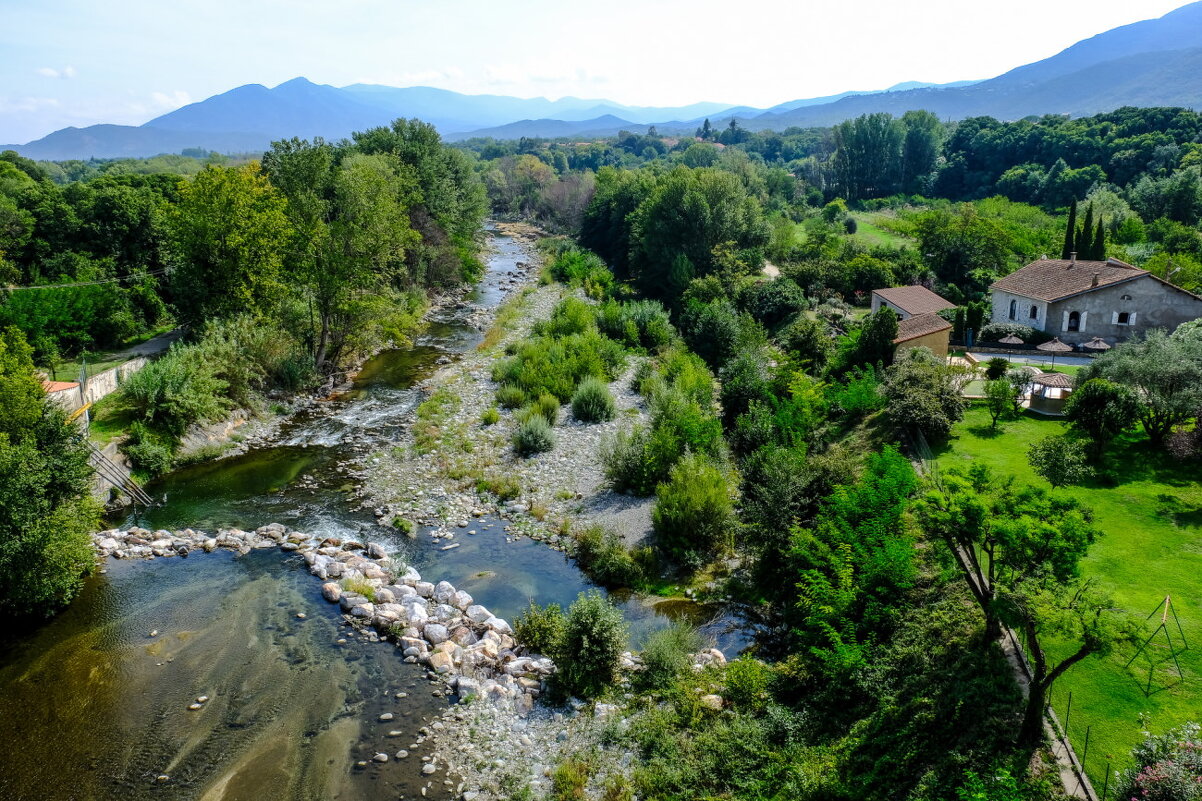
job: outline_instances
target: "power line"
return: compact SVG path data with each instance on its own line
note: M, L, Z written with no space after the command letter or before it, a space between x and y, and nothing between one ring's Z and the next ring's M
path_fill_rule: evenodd
M21 286L6 286L2 288L6 291L35 290L42 289L55 289L92 286L158 276L171 272L171 268L163 268L163 269L120 277L87 282L78 282L43 285Z

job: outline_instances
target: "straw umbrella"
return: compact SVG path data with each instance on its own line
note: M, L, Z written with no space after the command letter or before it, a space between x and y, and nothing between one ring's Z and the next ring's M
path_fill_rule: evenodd
M1085 343L1082 347L1087 350L1098 352L1109 350L1112 346L1107 343L1099 337L1095 337L1089 342Z
M1036 346L1036 349L1045 352L1052 353L1052 359L1051 366L1055 366L1056 353L1069 353L1073 351L1072 346L1062 342L1057 338L1053 338L1052 340Z
M1020 338L1012 334L1009 334L999 340L999 343L1007 345L1021 345L1025 342ZM1009 362L1011 354L1007 352L1007 359Z

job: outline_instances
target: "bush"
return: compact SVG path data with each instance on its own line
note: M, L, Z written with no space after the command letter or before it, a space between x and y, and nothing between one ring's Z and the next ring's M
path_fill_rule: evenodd
M977 334L975 338L977 342L998 342L1004 337L1012 335L1022 339L1025 345L1037 345L1049 341L1053 337L1046 333L1018 323L1007 323L990 323L983 326Z
M1116 798L1135 798L1153 801L1194 801L1199 798L1199 788L1202 784L1202 739L1199 735L1199 723L1190 722L1157 737L1145 732L1145 740L1132 750L1134 766L1121 773L1119 778Z
M898 360L886 372L883 392L887 402L887 412L895 427L902 430L918 429L929 438L943 440L949 435L953 427L963 416L966 404L956 380L958 375L938 357L925 348L914 348L899 354Z
M726 697L736 710L757 713L762 712L770 700L769 691L773 674L772 668L759 660L749 657L741 657L727 664L725 671Z
M497 390L496 395L497 402L502 408L511 409L518 408L525 404L527 396L523 390L515 386L506 384L502 386Z
M139 418L149 425L179 437L191 423L219 418L230 406L225 394L228 384L216 376L214 365L205 359L203 351L197 346L177 346L164 356L127 377L121 389L123 395Z
M571 606L565 620L562 638L556 659L558 670L555 683L562 692L587 699L600 695L613 680L617 671L620 656L626 645L627 629L621 613L598 592L594 591L579 596Z
M530 415L519 424L513 435L514 448L520 456L526 457L551 450L554 446L554 438L551 426L542 415L537 413Z
M665 428L654 429L641 425L636 425L627 431L621 431L603 439L601 446L601 457L607 482L615 491L626 492L645 497L654 493L657 485L668 477L670 470L684 452L684 445L674 432Z
M627 549L621 537L615 532L601 525L592 525L574 533L575 545L574 555L582 569L595 581L605 587L633 587L641 583L645 577L644 569L634 554Z
M528 397L548 393L565 403L570 400L579 382L588 375L611 380L618 375L626 355L621 344L604 336L594 330L557 339L544 337L512 346L512 355L496 364L492 372L493 379L501 384L514 386L526 393Z
M674 623L668 627L655 632L649 637L641 655L645 669L639 674L638 682L644 689L664 691L672 687L680 676L691 668L691 655L705 647L705 642L699 633L691 626L681 623Z
M590 251L570 245L556 255L549 266L549 272L554 279L574 287L582 287L590 297L599 298L604 297L611 292L615 284L614 275L600 258Z
M844 378L841 384L832 385L830 396L832 403L850 417L864 417L884 407L887 402L881 390L881 384L876 375L875 369L870 365L852 368Z
M548 656L554 659L558 658L566 621L559 604L551 604L541 607L531 600L526 610L518 616L514 622L514 636L516 641L530 651Z
M560 301L554 309L550 318L535 325L533 330L536 335L542 335L557 339L576 334L581 334L596 329L595 315L592 306L579 298L569 296Z
M136 421L131 424L129 438L120 445L120 449L130 460L133 466L151 476L158 476L170 470L173 464L176 443L167 437L157 434L150 430L142 422Z
M1094 476L1094 470L1089 466L1087 448L1084 441L1063 435L1047 437L1031 445L1028 451L1028 459L1032 469L1055 487L1079 483Z
M786 277L776 279L757 281L742 289L738 295L739 307L768 329L774 329L800 312L805 306L805 297L800 287L792 280Z
M658 485L656 493L657 499L652 513L654 529L661 545L670 552L685 560L716 553L729 546L735 523L731 481L726 471L707 457L691 453L685 455L670 471L669 481Z
M613 419L616 413L615 403L606 383L596 377L590 376L581 381L571 399L572 413L576 419L585 422L601 422Z
M558 422L560 409L560 403L558 399L551 395L545 393L538 396L538 398L528 407L547 421L549 425L553 426Z
M1006 373L1010 366L1010 362L1005 358L1001 357L993 357L988 360L986 364L985 375L988 380L996 380L1002 378Z
M496 424L500 418L500 414L497 407L493 406L484 411L481 416L481 421L484 426L490 426Z

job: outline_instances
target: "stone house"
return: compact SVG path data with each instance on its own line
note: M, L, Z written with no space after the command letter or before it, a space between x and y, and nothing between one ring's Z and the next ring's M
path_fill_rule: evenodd
M1075 256L1069 259L1040 259L995 282L992 287L992 323L1018 323L1057 337L1067 344L1081 344L1097 337L1111 343L1125 340L1136 334L1159 328L1170 332L1182 323L1202 317L1202 298L1173 285L1143 270L1116 259L1101 261L1078 261Z

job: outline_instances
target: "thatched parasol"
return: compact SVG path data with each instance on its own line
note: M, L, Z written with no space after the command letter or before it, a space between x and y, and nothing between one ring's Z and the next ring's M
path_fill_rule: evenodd
M1036 349L1045 352L1050 352L1052 356L1051 366L1055 365L1056 354L1061 353L1068 353L1073 351L1072 346L1062 342L1056 337L1049 341L1036 346Z
M1072 389L1072 379L1067 375L1060 373L1042 373L1032 378L1032 383L1052 388L1067 389Z
M1087 350L1094 351L1103 351L1111 349L1112 346L1107 343L1099 337L1095 337L1090 341L1084 344L1082 347Z
M1003 344L1012 345L1019 345L1024 344L1024 340L1012 334L1010 334L1000 339L999 342Z

